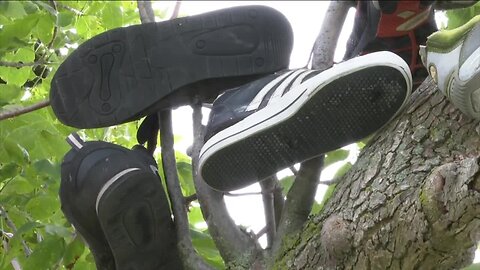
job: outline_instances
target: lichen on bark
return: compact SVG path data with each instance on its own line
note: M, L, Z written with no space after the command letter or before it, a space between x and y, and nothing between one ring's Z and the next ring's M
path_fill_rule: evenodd
M471 263L480 233L480 168L479 164L480 148L480 125L478 121L469 118L453 107L449 101L440 94L431 81L427 80L412 96L404 111L373 138L360 154L356 163L337 185L334 192L321 213L310 218L303 231L288 241L292 246L283 246L284 252L275 265L276 269L458 269Z

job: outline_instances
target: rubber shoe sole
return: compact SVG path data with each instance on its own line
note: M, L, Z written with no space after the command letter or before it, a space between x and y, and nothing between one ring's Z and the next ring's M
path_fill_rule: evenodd
M79 46L60 66L51 83L50 99L54 113L63 124L79 128L92 128L109 126L135 120L164 108L186 104L197 94L213 99L223 90L243 84L263 74L271 73L288 67L290 55L293 44L293 35L291 27L285 16L272 8L261 6L241 6L168 21L137 25L111 30L94 37Z
M222 191L229 191L241 188L262 180L289 166L341 147L370 135L384 126L400 111L411 92L412 80L408 65L398 56L389 52L379 52L351 59L319 74L285 94L278 102L259 111L218 133L206 142L200 153L199 170L205 182L215 189Z
M169 206L153 161L147 154L102 142L89 142L78 151L72 150L66 155L62 168L62 178L60 190L60 195L62 210L67 218L86 241L95 259L98 269L123 270L144 269L148 270L161 269L183 269L176 247L176 238Z
M466 58L459 70L455 70L448 86L449 91L449 95L453 103L464 113L476 119L480 119L480 23L477 23L475 27L468 33L463 42L462 49L460 53L460 58ZM469 54L468 57L463 56Z

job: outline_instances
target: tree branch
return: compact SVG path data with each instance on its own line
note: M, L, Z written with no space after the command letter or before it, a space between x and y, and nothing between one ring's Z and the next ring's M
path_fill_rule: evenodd
M194 141L192 151L192 161L194 182L198 198L204 218L208 226L209 231L222 257L227 264L239 261L243 263L250 263L254 260L259 248L254 240L247 234L239 229L228 213L223 196L223 194L212 189L205 183L198 172L198 163L200 151L203 145L204 133L203 127L201 123L202 117L201 106L201 102L197 100L192 106L193 110L193 123Z
M155 22L155 17L152 6L151 5L151 1L148 0L148 1L137 0L137 6L139 10L140 19L142 23L146 23Z
M313 51L312 68L323 70L331 67L333 63L334 54L338 39L351 4L347 1L331 1L322 24L320 32L315 41Z
M46 100L39 102L29 106L18 109L14 109L6 111L0 113L0 121L6 119L11 118L25 114L36 110L41 109L50 105L50 101L49 100Z
M286 236L296 233L300 230L307 219L313 205L321 171L323 166L324 155L313 158L302 163L297 176L287 195L287 197L278 229L277 236L272 247L272 255L275 256L280 247L282 242Z
M48 63L42 58L40 60L32 62L24 62L26 63L20 62L16 62L0 61L0 66L16 68L20 68L24 67L33 66L33 67L43 65Z
M57 6L63 9L65 9L72 12L73 13L78 16L83 16L84 14L83 12L69 6L62 3L57 3Z
M262 199L263 201L265 218L267 231L266 230L267 236L267 249L271 248L276 232L275 208L274 207L274 197L272 192L275 186L275 178L271 177L259 182L262 192Z
M172 123L171 112L170 110L159 112L159 119L161 138L162 158L162 162L169 196L172 206L178 243L177 245L185 269L199 270L210 270L213 269L209 266L199 257L194 248L191 240L188 219L186 211L185 202L179 183L174 152L174 145Z
M277 178L273 177L274 181L273 194L274 206L275 218L276 230L278 229L278 225L279 225L285 202L283 191Z
M170 18L170 19L174 19L178 17L181 5L181 1L176 1L175 4L174 9Z

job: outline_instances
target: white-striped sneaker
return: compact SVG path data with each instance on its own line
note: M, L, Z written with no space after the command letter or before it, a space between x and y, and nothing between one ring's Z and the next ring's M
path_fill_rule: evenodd
M381 128L400 111L411 91L412 80L408 64L393 52L378 52L348 60L322 72L305 69L292 70L269 76L238 88L227 91L214 102L207 127L206 142L200 153L199 171L204 180L213 188L224 191L238 189L268 177L289 166L341 147L370 135Z

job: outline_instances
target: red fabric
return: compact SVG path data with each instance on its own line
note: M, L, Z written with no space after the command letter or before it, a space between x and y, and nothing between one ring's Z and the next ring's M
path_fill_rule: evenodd
M398 27L405 23L414 17L422 12L431 8L432 6L422 7L420 1L404 0L400 0L397 4L396 10L391 14L387 14L381 11L381 14L377 30L377 37L394 37L399 36L408 35L413 29L406 31L399 31ZM412 15L405 18L398 15L405 14L408 12L412 12ZM422 22L417 24L417 26L424 22L428 19L427 15Z

